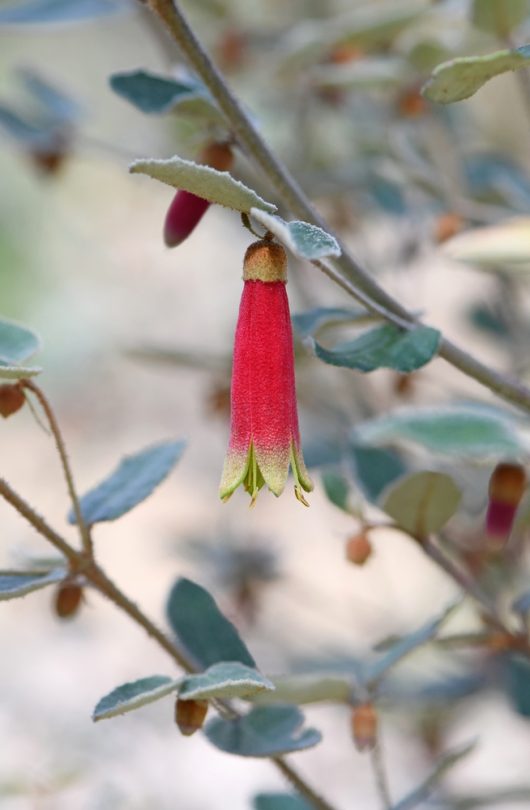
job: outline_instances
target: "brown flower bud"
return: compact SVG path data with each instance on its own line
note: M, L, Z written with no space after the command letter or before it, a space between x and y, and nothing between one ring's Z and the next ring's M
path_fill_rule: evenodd
M439 216L435 224L433 236L436 243L441 244L457 234L464 226L464 219L459 215L452 212L447 212Z
M202 728L208 709L208 701L196 700L184 700L177 698L175 710L175 721L181 733L185 736L191 736L197 731Z
M77 614L83 598L83 593L82 588L78 585L69 583L61 585L56 592L55 599L55 603L54 607L56 616L62 619L67 619L72 618Z
M360 752L373 750L376 746L377 740L378 722L376 710L372 703L367 703L354 707L351 720L353 737L356 748Z
M365 530L359 534L354 535L347 540L346 547L346 557L348 561L356 565L360 566L364 565L373 552L373 547Z
M25 396L21 387L17 384L2 384L0 387L0 415L5 418L6 418L15 413L22 408L25 403Z

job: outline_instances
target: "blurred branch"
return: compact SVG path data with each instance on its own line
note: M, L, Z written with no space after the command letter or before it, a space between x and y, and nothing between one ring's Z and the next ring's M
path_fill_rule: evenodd
M57 421L50 403L41 389L29 379L25 379L22 384L24 388L33 393L37 399L43 410L55 441L56 446L60 459L69 494L84 550L87 555L91 557L93 553L93 546L90 529L87 525L83 517L64 441Z
M171 0L148 0L148 4L154 13L163 20L181 51L209 89L228 121L235 137L248 154L266 175L285 205L293 214L329 231L327 225L313 207L297 182L270 149L213 63L190 27L179 6ZM384 290L341 244L342 256L335 261L340 270L323 263L316 263L319 268L327 267L326 275L331 278L353 297L360 301L369 309L402 328L413 329L418 323L417 318ZM511 377L505 376L491 369L446 338L442 338L439 349L439 355L456 368L508 401L530 412L530 389Z
M392 804L381 744L379 739L370 754L371 761L377 789L379 795L381 800L381 807L385 810L391 810Z

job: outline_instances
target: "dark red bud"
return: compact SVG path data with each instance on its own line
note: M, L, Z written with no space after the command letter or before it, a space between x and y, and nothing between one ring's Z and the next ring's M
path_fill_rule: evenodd
M175 247L185 240L193 231L202 218L211 203L184 190L178 190L171 204L167 213L164 225L164 241L167 247Z
M183 700L177 698L175 713L175 721L181 733L185 736L191 736L197 731L202 728L208 709L208 702L197 700Z
M56 593L55 600L55 613L59 618L64 619L72 618L78 611L82 601L83 595L82 589L79 585L71 584L65 584L60 586Z
M508 463L500 463L495 469L491 477L489 485L489 500L486 521L486 529L489 536L502 539L507 538L511 531L518 506L523 496L526 486L526 474L524 468L518 464Z
M0 387L0 415L5 418L6 418L15 413L22 408L25 403L25 397L22 388L17 384L2 384Z
M208 201L185 190L178 190L168 210L164 225L164 241L167 247L174 247L180 244L191 234L202 218L210 204ZM221 171L226 171L231 167L233 160L233 154L229 144L212 142L204 148L199 158L199 162Z

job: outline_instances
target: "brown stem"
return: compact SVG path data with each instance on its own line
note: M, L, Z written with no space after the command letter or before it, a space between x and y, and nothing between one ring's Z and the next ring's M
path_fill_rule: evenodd
M25 388L33 393L39 402L45 414L57 448L68 490L85 553L91 557L93 554L93 546L90 528L86 523L83 517L79 501L75 487L73 477L64 442L59 426L52 408L43 391L29 379L24 379L22 384Z

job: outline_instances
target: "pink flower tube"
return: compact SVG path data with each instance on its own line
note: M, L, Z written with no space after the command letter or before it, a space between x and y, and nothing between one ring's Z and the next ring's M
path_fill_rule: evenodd
M167 247L175 247L182 243L193 231L198 224L209 207L210 202L187 191L180 189L176 193L166 215L164 226L164 241ZM199 158L199 162L221 171L227 171L232 166L233 156L229 143L212 142L205 147Z
M283 492L291 466L293 472L295 496L304 504L308 505L302 492L314 489L301 453L295 386L293 340L286 286L287 258L283 247L268 240L262 240L251 245L244 256L244 285L235 337L231 393L231 434L220 487L220 496L225 502L241 483L250 495L252 505L264 484L277 496Z
M499 463L490 477L488 497L488 506L486 518L486 530L490 538L495 538L498 543L507 539L511 533L517 510L526 488L526 474L524 469L521 465L514 463Z

